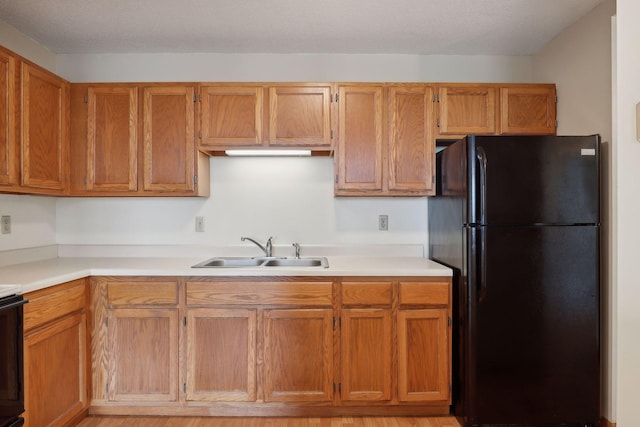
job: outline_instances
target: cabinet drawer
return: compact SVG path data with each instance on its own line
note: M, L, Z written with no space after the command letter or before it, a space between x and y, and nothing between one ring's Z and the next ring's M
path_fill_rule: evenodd
M109 282L107 286L108 302L110 306L145 305L174 305L178 304L178 285L175 281L167 282L157 281L159 282Z
M449 305L449 300L450 282L399 282L399 299L401 305Z
M50 321L68 314L84 309L86 303L85 280L81 279L30 293L25 294L25 299L29 299L29 303L24 306L24 327L25 331L42 325Z
M342 282L342 301L343 305L379 305L390 306L392 301L392 282Z
M315 306L330 306L332 302L332 282L270 282L249 281L245 282L187 282L186 286L187 300L187 305L206 305L213 304L236 305L292 305Z

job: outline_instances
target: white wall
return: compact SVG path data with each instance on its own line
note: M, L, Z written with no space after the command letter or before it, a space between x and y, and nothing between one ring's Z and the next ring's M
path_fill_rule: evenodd
M615 0L607 0L565 31L534 55L532 65L534 80L548 80L556 83L558 98L557 110L558 122L558 133L564 135L587 134L600 134L603 140L602 151L602 197L603 203L601 213L602 234L601 249L603 255L602 270L602 359L603 363L602 382L603 386L602 413L608 420L615 420L615 353L613 313L615 312L614 305L613 271L611 267L614 261L611 249L614 236L611 229L612 195L611 188L612 164L611 148L612 122L612 61L611 18L615 13Z
M0 19L0 45L15 52L24 57L53 72L56 70L56 55L32 39L26 36Z
M51 197L8 195L0 194L0 215L11 215L12 229L11 234L0 234L0 251L51 245L56 244L56 199Z
M236 158L216 157L211 159L212 185L211 198L60 199L58 203L58 242L62 244L180 244L239 245L241 236L252 236L262 241L273 235L276 245L289 245L295 241L305 244L340 244L425 243L427 226L426 198L361 198L333 198L333 159L326 157L298 158ZM389 214L389 232L378 231L378 214ZM205 217L205 233L195 233L195 216Z
M640 205L639 188L640 143L636 138L636 105L640 100L640 29L636 20L640 15L640 3L636 0L617 0L617 17L614 87L615 110L614 123L614 148L613 152L616 178L615 192L617 239L615 251L617 255L616 272L617 285L616 314L617 332L616 347L617 377L616 394L617 422L618 427L634 427L640 425L640 412L638 408L638 384L640 384L640 342L639 338L640 324L640 280L637 267L640 254Z
M340 81L377 81L414 82L424 81L525 82L531 81L531 58L527 56L452 56L436 55L432 56L377 54L342 55L334 54L233 54L194 53L190 54L113 54L91 55L58 55L57 74L73 82L162 81Z

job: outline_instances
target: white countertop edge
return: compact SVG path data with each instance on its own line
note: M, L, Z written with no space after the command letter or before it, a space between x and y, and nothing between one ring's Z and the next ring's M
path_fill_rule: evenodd
M0 298L2 298L13 295L22 293L21 292L21 286L19 285L8 284L4 285L0 285Z
M58 284L91 276L154 276L249 277L253 276L274 277L282 276L337 277L379 277L386 276L408 277L451 276L452 270L431 260L422 258L344 257L328 257L329 268L303 267L203 268L190 268L202 259L196 258L59 258L11 266L0 269L0 280L13 284L19 284L23 293L31 292Z

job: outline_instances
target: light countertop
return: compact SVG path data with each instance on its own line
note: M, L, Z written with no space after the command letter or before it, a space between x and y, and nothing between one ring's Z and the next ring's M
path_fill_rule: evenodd
M23 293L34 291L65 282L89 276L263 276L383 276L452 276L451 269L421 257L333 256L328 257L329 268L315 267L260 267L238 268L190 268L195 264L204 260L204 258L132 257L125 258L109 257L60 257L11 265L0 268L0 293L3 284L18 285Z
M0 298L3 298L12 295L16 294L21 293L21 286L17 285L12 285L7 284L3 285L0 285Z

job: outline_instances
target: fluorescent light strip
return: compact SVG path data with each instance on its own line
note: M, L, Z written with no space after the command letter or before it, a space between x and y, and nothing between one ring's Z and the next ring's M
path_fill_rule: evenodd
M311 150L252 150L248 149L246 150L225 150L225 154L228 156L252 156L257 157L280 156L311 156Z

